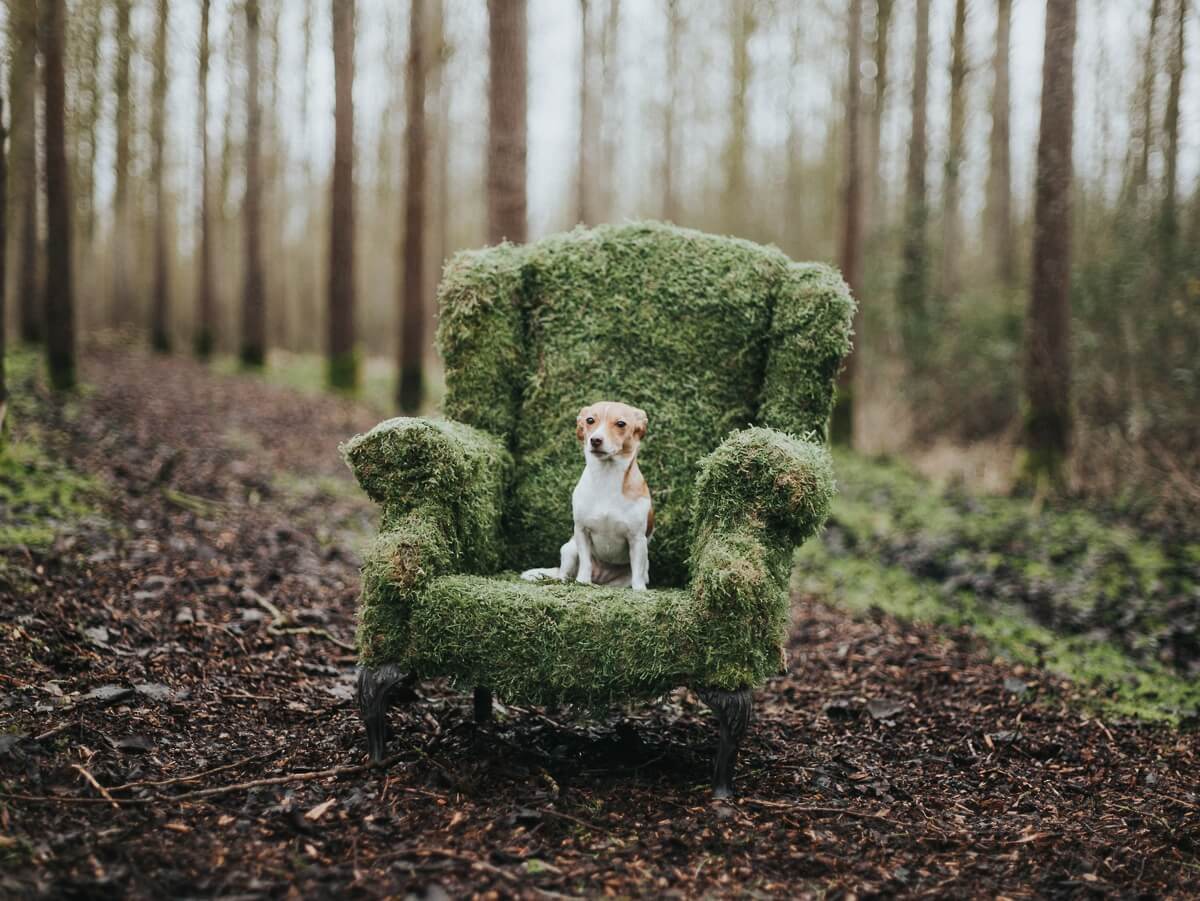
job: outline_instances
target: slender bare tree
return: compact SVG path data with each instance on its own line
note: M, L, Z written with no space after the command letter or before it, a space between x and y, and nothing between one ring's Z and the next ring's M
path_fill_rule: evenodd
M332 10L335 93L335 139L332 182L328 324L328 383L335 389L355 391L359 380L355 322L355 234L354 129L353 90L355 72L355 0L333 0Z
M212 266L210 159L208 127L209 109L208 83L210 60L209 36L211 0L201 0L201 14L198 67L200 163L199 250L196 326L194 344L196 354L204 360L211 356L215 344L217 325Z
M151 113L152 178L155 204L153 297L152 312L152 345L159 352L168 352L171 348L169 316L170 312L169 279L169 227L165 185L166 99L168 82L167 59L167 46L169 11L169 0L158 0L156 30L153 54L154 79L153 83Z
M576 217L578 222L588 225L594 224L596 217L594 207L595 184L594 158L596 139L596 116L594 108L594 94L590 77L593 56L590 23L590 0L580 0L580 15L581 25L580 48L579 122Z
M1162 9L1162 0L1151 0L1147 37L1144 49L1143 72L1141 90L1142 95L1140 112L1142 118L1138 140L1139 157L1133 174L1132 185L1135 190L1139 190L1147 184L1149 179L1149 161L1154 139L1154 112L1158 64L1157 56L1158 34L1158 25Z
M666 0L667 30L667 80L669 87L668 99L663 108L663 161L662 184L662 215L664 220L675 223L679 218L679 208L678 189L675 170L677 165L676 159L677 123L680 99L680 54L684 18L680 10L680 0Z
M527 145L527 35L526 0L488 0L490 45L489 62L489 124L487 172L488 242L494 244L506 240L521 244L527 240L527 216L526 167Z
M875 37L873 51L875 74L874 94L869 125L868 142L865 152L865 167L868 174L867 192L864 199L863 218L871 230L877 230L882 222L885 202L884 190L885 185L881 170L883 122L889 85L889 39L894 5L893 0L877 0L876 11Z
M78 158L75 162L79 175L76 194L83 235L89 248L94 238L96 219L95 170L98 153L98 129L102 113L103 97L99 76L101 69L101 51L104 34L103 15L105 4L102 0L90 0L78 14L86 16L86 57L83 64L79 133L77 137Z
M242 365L260 369L266 362L266 308L265 285L261 254L261 227L262 221L261 198L261 108L260 85L260 0L246 0L245 7L246 24L245 45L247 56L246 102L247 106L245 184L243 208L244 226L244 263L240 357Z
M4 112L3 85L0 83L0 448L4 442L4 427L7 411L8 393L5 364L5 353L7 336L6 327L6 308L4 287L6 280L8 206L7 202L8 172L6 151L7 133L4 126Z
M1181 90L1185 64L1187 0L1176 0L1176 18L1172 36L1173 46L1168 65L1168 92L1164 123L1165 146L1164 161L1164 187L1161 220L1162 235L1161 244L1164 271L1169 272L1173 269L1179 228L1178 217L1178 170Z
M845 88L845 143L842 225L839 258L842 275L854 296L861 299L862 227L862 210L863 200L862 179L861 98L862 0L849 0L847 38L847 80ZM853 351L847 358L839 376L837 401L831 425L831 438L839 443L852 444L854 436L854 387L858 357ZM855 314L854 329L861 336L861 309Z
M114 126L115 135L112 262L113 268L113 311L116 322L127 324L133 320L134 301L132 279L132 225L129 201L129 181L131 169L132 108L131 103L131 68L133 55L131 24L133 0L115 0L116 14L116 58L114 66L115 121Z
M1011 285L1016 279L1016 258L1013 234L1012 215L1010 112L1010 43L1012 0L997 0L997 24L993 63L993 88L991 100L991 129L989 143L989 168L986 189L985 223L988 244L994 255L995 274L1003 283Z
M725 179L723 208L731 229L736 234L743 234L748 225L747 206L747 188L748 97L752 75L749 44L758 23L758 11L755 6L755 0L732 0L730 37L732 54L732 69L730 107L730 125L728 141L725 151Z
M1071 198L1074 98L1074 53L1076 38L1076 0L1047 0L1040 128L1037 156L1031 291L1026 328L1025 373L1026 417L1024 433L1024 481L1037 487L1059 488L1064 482L1064 466L1071 444L1070 287L1071 240Z
M9 5L11 136L11 164L15 212L16 274L15 287L20 339L27 342L39 342L43 335L44 316L40 307L39 270L39 174L36 124L38 17L37 0L19 0Z
M966 0L956 0L951 49L949 111L949 134L943 184L941 290L944 296L952 298L957 296L961 289L961 268L963 244L960 210L960 174L965 157L966 137L966 81L969 68L966 43L967 9Z
M403 256L403 282L401 298L399 380L396 398L403 413L413 413L419 410L424 395L423 356L425 348L424 283L424 235L427 186L426 179L427 145L425 121L426 75L424 27L425 0L411 0L407 85L406 173Z
M618 200L615 173L619 142L621 106L619 73L620 0L607 0L608 6L600 38L599 55L601 71L601 94L597 118L599 129L600 183L602 187L599 214L605 221L612 218Z
M41 42L44 82L44 152L46 164L47 232L47 268L45 301L47 358L51 385L56 390L71 390L76 384L75 332L72 272L72 211L69 168L66 154L64 44L66 17L65 0L41 0L42 27Z
M926 343L928 338L928 250L926 230L928 211L926 168L928 155L927 134L927 112L930 0L917 0L911 111L911 124L905 186L905 217L902 270L899 278L897 299L901 320L901 332L909 364L915 372L924 368Z

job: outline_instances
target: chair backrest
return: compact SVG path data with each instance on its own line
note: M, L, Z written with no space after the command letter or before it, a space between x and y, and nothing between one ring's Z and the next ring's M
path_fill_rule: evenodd
M439 343L446 363L446 415L506 438L517 468L506 516L512 568L556 564L559 546L571 535L571 491L584 465L574 430L579 408L601 399L624 401L647 410L650 425L638 460L654 497L656 530L651 545L651 584L661 586L686 582L692 493L698 463L733 430L757 423L824 441L837 368L848 347L852 302L837 272L824 266L794 264L775 249L651 222L576 230L521 247L509 245L461 254L449 263L440 291Z

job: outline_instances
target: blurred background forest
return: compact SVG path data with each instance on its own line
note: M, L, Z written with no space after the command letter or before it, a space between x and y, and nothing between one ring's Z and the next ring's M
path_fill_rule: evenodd
M61 363L76 343L118 336L176 353L321 372L337 387L366 389L387 410L436 405L439 374L433 343L436 280L449 254L504 238L520 241L583 224L647 217L776 244L793 257L838 263L862 305L855 356L845 377L839 433L861 451L904 455L929 472L1005 492L1031 455L1051 484L1146 509L1193 509L1200 500L1200 80L1200 17L1186 0L819 0L491 0L6 0L2 88L8 151L5 316L9 341L48 342ZM1038 203L1045 202L1045 242L1035 241ZM75 335L54 335L65 319L69 296Z

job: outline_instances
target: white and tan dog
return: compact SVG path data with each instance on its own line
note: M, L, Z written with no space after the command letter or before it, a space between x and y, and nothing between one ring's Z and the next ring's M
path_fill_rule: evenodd
M530 569L522 573L523 580L555 579L590 584L646 590L648 582L648 542L653 530L654 514L650 492L637 464L637 454L648 423L646 412L619 402L599 402L580 409L575 428L585 461L585 469L572 494L574 536L561 547L559 568Z

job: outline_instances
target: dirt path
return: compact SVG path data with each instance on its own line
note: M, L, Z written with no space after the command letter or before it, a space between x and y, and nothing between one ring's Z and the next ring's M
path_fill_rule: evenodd
M7 556L31 569L27 588L0 608L0 895L369 897L387 893L597 894L923 895L974 896L1189 895L1200 876L1200 802L1196 734L1089 719L1064 700L1071 692L1044 675L995 663L969 637L907 627L887 618L853 620L809 598L797 597L789 674L763 689L743 757L739 801L713 804L706 789L713 724L688 692L602 723L510 709L484 730L469 724L469 700L436 685L421 687L421 701L394 711L390 768L280 782L278 777L362 764L365 741L351 702L357 549L374 521L335 454L336 443L375 419L349 402L292 394L247 378L220 378L186 361L94 354L84 366L94 386L62 423L62 454L111 485L110 530L80 525L44 554ZM203 794L250 780L264 784Z

